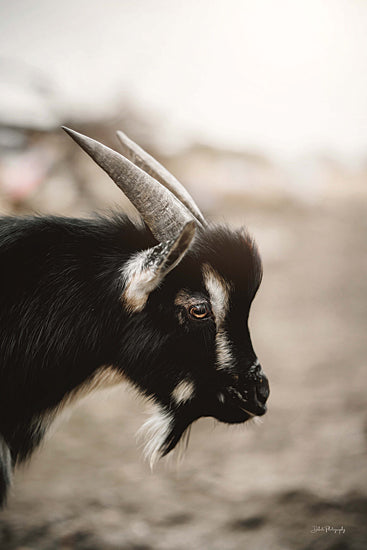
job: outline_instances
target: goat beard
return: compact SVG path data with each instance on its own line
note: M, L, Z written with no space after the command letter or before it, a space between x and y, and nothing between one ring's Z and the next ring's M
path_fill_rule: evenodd
M144 448L144 456L149 462L151 468L153 468L157 461L171 452L177 445L180 441L180 454L186 450L189 441L191 425L194 419L186 419L170 411L166 411L159 408L157 412L150 417L140 429L138 433L138 437L143 438L145 443Z

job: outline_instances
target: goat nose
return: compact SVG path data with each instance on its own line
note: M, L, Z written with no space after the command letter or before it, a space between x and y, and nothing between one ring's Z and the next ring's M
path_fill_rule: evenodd
M256 397L259 403L263 405L265 404L269 396L270 391L268 379L267 378L263 372L260 366L260 370L257 373L257 377L255 389L256 389Z

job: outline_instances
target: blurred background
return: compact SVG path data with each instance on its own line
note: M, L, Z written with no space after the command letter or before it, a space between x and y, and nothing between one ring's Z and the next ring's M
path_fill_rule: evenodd
M268 411L261 426L226 427L206 418L194 424L189 448L181 465L161 463L152 474L135 441L135 433L146 418L148 407L127 387L89 397L56 430L28 467L17 472L7 510L0 514L0 549L5 550L243 550L365 550L367 546L367 443L366 382L367 276L367 2L363 0L187 0L183 2L164 0L63 0L0 0L0 214L46 213L84 216L113 208L130 209L126 198L59 128L63 123L117 148L115 129L121 129L159 159L184 183L209 218L247 226L259 244L264 264L264 281L252 309L250 324L255 349L272 384ZM316 528L344 528L341 534Z

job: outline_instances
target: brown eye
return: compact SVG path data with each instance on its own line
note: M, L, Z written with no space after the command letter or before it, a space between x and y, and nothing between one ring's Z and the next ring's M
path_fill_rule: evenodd
M209 316L210 312L208 305L204 303L201 303L190 307L189 312L191 316L197 319L203 319Z

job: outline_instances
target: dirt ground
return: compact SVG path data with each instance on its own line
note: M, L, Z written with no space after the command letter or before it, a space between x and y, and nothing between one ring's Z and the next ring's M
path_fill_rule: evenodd
M221 216L238 224L245 221L259 243L264 262L264 280L252 310L251 325L254 347L270 380L271 390L268 413L261 424L231 428L208 419L197 422L193 427L189 447L181 464L163 462L151 473L135 440L135 434L146 418L147 407L129 388L123 387L88 398L60 425L27 467L17 472L8 507L0 516L0 550L188 550L365 550L367 546L367 394L366 390L367 268L367 205L364 198L322 201L316 205L283 204L250 207L237 202L222 209Z

